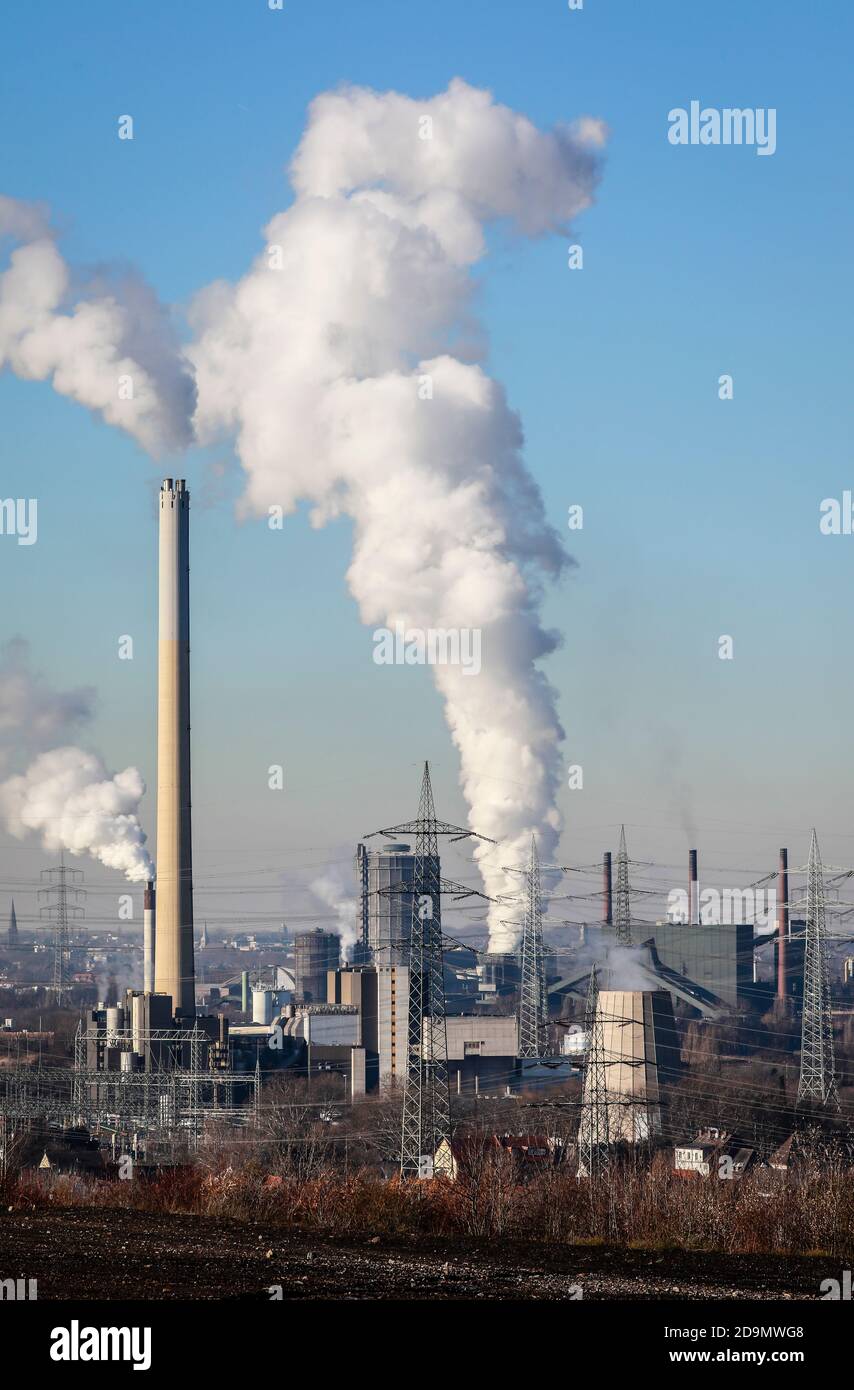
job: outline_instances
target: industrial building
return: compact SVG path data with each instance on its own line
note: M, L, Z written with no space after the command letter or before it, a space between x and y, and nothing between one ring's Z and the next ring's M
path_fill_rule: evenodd
M701 922L697 850L690 851L686 921L633 922L625 838L621 834L615 902L609 853L603 868L603 922L581 928L578 948L545 951L536 845L530 853L521 951L512 953L484 952L442 936L442 895L465 899L473 890L440 877L439 836L462 839L475 832L437 819L426 767L417 819L374 832L389 841L375 850L358 844L356 862L360 901L360 936L352 963L342 964L340 935L320 927L295 934L293 976L284 969L284 939L252 970L244 968L245 956L222 969L205 942L203 1007L215 1000L220 1015L196 1015L190 756L189 579L189 494L183 480L165 479L159 493L159 571L157 876L143 888L142 988L116 997L114 961L104 960L109 1005L90 1010L77 1037L71 1079L12 1068L3 1077L4 1115L26 1118L43 1111L56 1124L80 1121L94 1134L149 1152L170 1132L195 1142L211 1116L239 1125L257 1124L262 1075L285 1072L310 1081L324 1075L343 1100L396 1088L404 1093L401 1173L410 1175L453 1134L450 1094L490 1087L494 1092L561 1083L585 1060L579 1150L597 1172L614 1143L651 1141L663 1135L666 1093L682 1067L673 1013L677 1003L714 1022L750 1000L754 992L755 924ZM786 851L781 851L782 901L775 940L778 999L799 1005L803 996L805 923L789 922ZM566 1016L573 1017L581 997L597 1001L579 1042L556 1056L556 1021L548 1002L556 995L575 995ZM704 1157L686 1146L677 1163L702 1171ZM255 936L241 935L234 948L254 952L260 948ZM821 877L811 855L814 899ZM18 936L13 904L7 940ZM833 1073L832 1058L820 1067L825 1082ZM829 1021L829 1009L814 1003L813 1013ZM523 1042L527 1007L531 1037Z
M345 966L328 974L328 1000L330 1004L352 1004L359 1009L362 1026L362 1041L366 1050L367 1084L369 1089L383 1088L406 1079L408 1048L409 972L405 965L386 964L375 966Z
M515 1014L506 1016L482 1014L448 1016L446 1021L448 1072L452 1084L469 1087L491 1086L505 1088L513 1083L519 1070L518 1060L518 1026Z
M312 1078L319 1075L336 1074L342 1077L342 1096L353 1099L364 1095L368 1084L368 1055L362 1041L362 1017L356 1005L322 1004L287 1004L267 1022L234 1025L229 1031L229 1040L237 1069L257 1067L260 1073L290 1071L294 1076Z
M750 923L688 923L658 922L653 925L646 923L631 923L633 942L640 944L653 943L660 966L674 971L685 980L696 984L732 1009L743 1003L749 1002L753 983L753 960L754 928ZM616 929L608 924L587 928L587 942L593 950L601 942L601 950L617 944Z
M407 967L388 965L343 967L329 974L328 995L330 1004L351 1004L360 1011L362 1042L365 1048L368 1090L378 1086L382 1089L406 1079L408 1058L409 973ZM453 1084L464 1085L510 1085L517 1071L518 1029L515 1016L448 1014L445 1025L449 1079Z

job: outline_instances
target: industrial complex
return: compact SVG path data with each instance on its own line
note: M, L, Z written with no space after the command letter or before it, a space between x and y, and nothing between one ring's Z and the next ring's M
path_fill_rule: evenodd
M464 940L442 931L442 901L487 903L481 890L443 875L441 842L484 842L474 829L444 822L436 813L429 767L423 769L417 815L363 836L354 848L351 940L323 927L216 943L194 926L190 743L190 496L184 480L166 478L159 493L159 597L156 878L145 884L140 940L82 931L82 875L64 862L44 874L44 911L52 923L51 947L22 930L12 901L2 948L0 986L14 1002L0 1038L0 1160L5 1163L22 1134L86 1133L88 1143L155 1163L198 1144L212 1125L238 1132L259 1129L270 1087L303 1086L308 1107L350 1106L391 1097L399 1104L398 1134L383 1156L384 1170L415 1178L458 1175L457 1120L472 1098L501 1098L521 1106L545 1097L572 1112L574 1136L548 1152L576 1155L578 1174L593 1176L628 1147L691 1152L692 1136L677 1130L692 1080L728 1067L735 1086L761 1058L782 1076L782 1100L833 1123L846 1089L854 965L844 931L829 930L825 879L815 834L804 870L791 869L786 848L763 883L774 885L773 910L761 916L753 893L732 893L721 912L719 893L701 890L698 850L689 850L684 888L659 887L668 907L652 921L638 912L625 834L587 873L594 881L584 921L560 919L561 883L579 867L540 863L535 837L527 864L508 866L519 887L502 905L518 929L518 949L496 953L473 931ZM40 984L47 998L76 1022L63 1064L51 1030L23 1026L14 1016ZM114 985L104 994L96 985L98 961L113 963ZM718 1129L720 1101L707 1085L706 1127ZM731 1038L739 1028L755 1038L752 1046ZM794 873L803 872L804 890L789 890ZM119 989L118 973L137 981Z

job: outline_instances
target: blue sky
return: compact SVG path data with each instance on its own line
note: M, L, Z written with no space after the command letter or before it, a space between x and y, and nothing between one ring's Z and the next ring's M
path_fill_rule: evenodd
M679 865L694 842L709 872L771 867L780 843L801 863L815 823L831 863L851 862L849 615L854 538L819 536L819 502L849 486L852 196L848 142L852 16L841 6L725 0L712 6L591 0L577 13L560 3L286 3L271 13L264 0L153 0L145 6L55 3L3 7L2 192L50 203L71 263L131 262L176 305L216 277L237 278L259 248L260 227L291 198L285 173L314 94L347 81L429 97L458 74L545 126L586 112L606 119L612 133L596 206L577 221L586 267L567 271L565 238L524 245L498 236L480 275L479 310L491 340L489 364L524 421L527 461L559 530L572 503L585 506L584 532L566 534L580 567L547 598L547 619L565 639L546 669L559 690L568 761L584 765L584 792L564 792L564 863L590 863L626 823L633 855ZM42 385L22 382L0 376L0 495L39 497L40 542L26 549L0 539L0 640L19 632L31 641L34 661L57 685L95 684L100 708L90 737L115 769L135 762L154 784L154 493L160 476L186 474L193 492L194 803L197 862L210 883L337 859L367 829L414 814L419 761L432 759L441 812L464 819L454 753L429 676L418 668L384 672L381 682L345 581L350 533L344 520L315 533L301 514L279 532L233 520L241 473L225 448L153 465L133 442ZM745 148L675 148L667 142L667 111L696 99L709 106L776 107L778 145L772 159ZM32 876L47 862L39 850L0 839L0 886ZM285 765L285 794L267 791L266 768ZM720 662L716 646L720 633L734 636L735 661ZM121 633L135 635L134 662L115 657ZM117 141L116 119L133 114L135 141ZM732 373L735 400L718 401L717 378ZM113 879L85 866L94 883Z

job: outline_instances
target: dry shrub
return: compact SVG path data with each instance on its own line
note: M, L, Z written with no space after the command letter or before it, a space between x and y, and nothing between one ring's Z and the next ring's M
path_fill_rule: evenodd
M151 1179L106 1182L71 1175L6 1180L1 1193L6 1205L99 1206L165 1213L178 1213L261 1222L273 1229L312 1231L345 1237L400 1236L499 1238L558 1244L612 1244L650 1249L677 1248L753 1254L826 1252L842 1259L854 1258L854 1186L845 1167L811 1162L787 1178L764 1171L735 1182L676 1176L663 1156L656 1157L648 1167L627 1165L594 1182L580 1181L567 1169L549 1169L522 1183L509 1162L487 1161L457 1183L442 1179L422 1183L383 1179L370 1169L345 1175L329 1172L301 1180L290 1174L271 1174L257 1163L208 1171L199 1166L167 1171Z

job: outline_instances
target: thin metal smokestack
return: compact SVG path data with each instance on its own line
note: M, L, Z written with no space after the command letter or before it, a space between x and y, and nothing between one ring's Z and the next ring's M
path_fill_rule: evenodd
M190 1019L195 1014L190 773L189 581L189 494L183 480L165 479L160 492L159 563L157 894L155 964L155 991L171 995L174 1011Z
M155 967L155 886L153 880L148 880L144 892L143 937L143 991L150 994L154 989Z
M698 853L697 849L690 849L689 854L688 889L689 917L689 924L699 924L700 919L699 902L698 859Z
M603 860L603 922L609 925L613 923L613 889L612 866L612 852L605 852Z
M777 910L777 999L780 1004L785 1004L787 997L787 944L790 930L789 919L788 854L787 848L780 848L779 856Z

